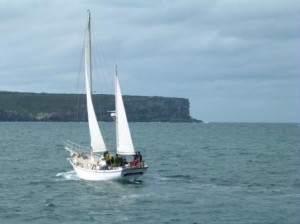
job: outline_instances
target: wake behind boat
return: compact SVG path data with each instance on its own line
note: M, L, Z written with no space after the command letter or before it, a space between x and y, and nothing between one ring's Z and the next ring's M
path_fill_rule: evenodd
M96 116L92 99L92 84L91 51L91 40L90 13L88 10L88 24L85 36L85 78L86 98L88 122L90 137L90 147L84 148L78 144L67 141L65 144L65 149L70 152L70 163L80 178L86 180L98 181L105 180L117 180L122 179L134 181L141 177L146 171L148 167L145 163L140 153L135 151L128 123L118 76L117 66L115 70L115 110L111 115L115 118L116 124L116 153L113 157L109 152L109 151L102 136ZM127 162L128 156L133 157L133 161Z

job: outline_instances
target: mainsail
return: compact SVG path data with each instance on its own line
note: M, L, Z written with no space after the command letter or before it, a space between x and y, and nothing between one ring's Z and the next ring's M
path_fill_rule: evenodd
M93 152L103 152L107 150L99 127L94 108L92 100L92 91L91 60L91 44L90 23L90 14L88 11L88 25L85 38L85 73L86 93L87 107L88 115L89 133L90 131L91 147Z
M135 153L130 131L124 106L122 95L119 83L119 81L117 73L117 69L116 68L115 83L115 88L116 118L116 126L117 146L117 153L123 155L134 155Z

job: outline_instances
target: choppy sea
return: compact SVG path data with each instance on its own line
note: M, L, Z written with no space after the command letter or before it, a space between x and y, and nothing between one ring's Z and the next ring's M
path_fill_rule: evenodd
M110 181L102 182L93 182L80 180L73 171L67 160L68 154L63 147L63 142L68 139L87 144L87 131L77 132L75 127L80 126L84 131L86 123L29 123L15 122L11 123L1 122L0 127L0 223L44 223L90 223L161 223L212 224L217 223L240 224L261 223L296 224L300 223L300 124L265 124L211 123L207 124L189 123L130 123L135 146L141 152L149 167L148 171L140 182L131 183ZM114 148L114 123L100 123L107 144Z

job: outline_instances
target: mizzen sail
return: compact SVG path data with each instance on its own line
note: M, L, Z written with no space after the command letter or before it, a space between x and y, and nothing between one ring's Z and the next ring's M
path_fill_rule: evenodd
M131 135L129 127L125 110L122 95L118 77L116 70L115 81L115 85L116 115L116 126L117 146L117 153L123 155L133 155L135 154L135 150L133 144Z

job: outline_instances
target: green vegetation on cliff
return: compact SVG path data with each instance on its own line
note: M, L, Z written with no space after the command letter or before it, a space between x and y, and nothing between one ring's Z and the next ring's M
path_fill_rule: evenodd
M81 94L58 94L38 93L0 92L0 121L86 121L85 95ZM190 117L189 110L189 103L188 99L180 98L158 97L134 96L124 96L124 102L127 113L128 120L132 122L189 122L198 121ZM114 111L114 95L103 95L101 94L93 96L97 118L102 121L111 121L113 120L108 111Z

